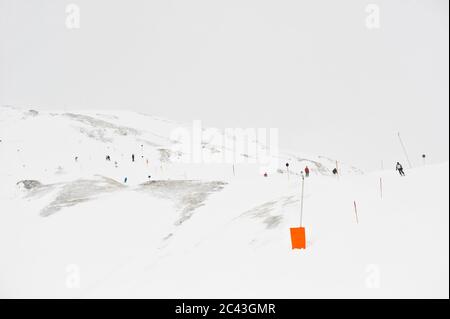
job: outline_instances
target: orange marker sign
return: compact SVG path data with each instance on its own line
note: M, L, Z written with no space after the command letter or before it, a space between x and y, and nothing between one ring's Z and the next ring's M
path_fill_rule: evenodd
M299 227L295 228L290 228L292 247L292 249L306 249L306 239L305 228L303 227Z

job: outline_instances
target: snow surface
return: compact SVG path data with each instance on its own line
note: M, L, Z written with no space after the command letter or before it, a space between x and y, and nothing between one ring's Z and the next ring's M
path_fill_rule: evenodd
M53 112L23 110L12 107L1 107L0 113L0 297L125 298L390 298L449 298L449 164L445 163L406 169L406 177L397 176L394 163L387 170L365 174L350 165L340 163L341 172L339 179L331 174L335 159L291 152L279 154L280 170L264 178L256 165L236 164L234 175L230 164L189 164L177 162L170 134L176 128L190 125L141 114L122 112ZM307 163L313 172L306 180L303 223L307 233L307 250L291 250L289 227L298 227L300 219L300 172ZM223 152L219 145L204 140L205 152ZM289 177L283 164L287 161L291 164ZM355 216L354 201L357 205L358 223ZM136 154L136 162L131 161L131 153ZM384 194L380 195L380 178ZM104 160L106 155L111 155L111 161Z

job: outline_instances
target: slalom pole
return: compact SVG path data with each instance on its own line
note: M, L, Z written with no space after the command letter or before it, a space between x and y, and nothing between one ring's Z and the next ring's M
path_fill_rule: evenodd
M398 132L398 137L403 150L404 154L406 158L410 169L412 168L412 166L407 152L404 144L400 135L400 132Z
M304 190L305 178L303 172L302 173L302 181L301 200L300 221L300 227L296 227L290 228L291 240L292 245L292 249L306 249L306 232L304 227L303 226L303 210L304 194Z
M354 207L356 219L357 224L359 224L358 214L357 209L357 205L355 200L354 203Z
M336 166L338 181L340 178L340 174L339 169L338 160L336 160Z
M383 187L382 178L381 176L379 182L380 180L380 198L383 199Z
M300 220L300 227L302 227L303 210L304 194L304 188L305 178L302 173L302 184L301 199L301 203Z

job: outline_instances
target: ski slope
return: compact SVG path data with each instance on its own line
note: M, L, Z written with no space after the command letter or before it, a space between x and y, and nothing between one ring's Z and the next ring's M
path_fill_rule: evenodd
M281 170L264 178L255 165L237 164L234 173L229 164L191 164L178 162L179 153L173 151L174 142L170 136L174 129L188 125L146 115L126 112L33 111L3 106L0 113L0 297L79 298L399 298L449 298L448 163L406 169L407 177L399 177L393 169L365 174L348 164L340 163L341 173L338 179L330 173L336 161L322 156L281 152L278 157ZM307 234L307 250L291 250L289 227L298 227L300 206L300 172L307 163L313 172L305 182L303 225ZM204 152L223 152L219 145L204 140ZM284 162L290 162L290 175L286 174ZM354 201L357 205L358 224L354 209ZM135 154L136 162L131 162L131 154ZM380 191L380 177L383 185L382 197ZM111 161L104 160L106 155L111 155Z

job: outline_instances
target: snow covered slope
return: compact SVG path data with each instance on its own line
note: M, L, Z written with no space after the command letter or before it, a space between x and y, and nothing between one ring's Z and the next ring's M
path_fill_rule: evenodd
M281 152L278 158L281 170L264 178L254 165L236 165L234 174L229 164L180 164L177 160L182 154L173 151L174 141L170 134L177 128L191 126L142 114L111 112L47 112L1 107L0 113L0 297L194 297L261 298L356 297L429 297L448 298L449 247L448 210L448 163L414 168L403 179L391 170L365 174L350 165L340 164L341 174L338 179L330 173L336 161L325 157ZM307 250L291 250L289 228L299 225L300 195L300 172L307 163L312 169L312 175L306 179L303 223L307 231ZM215 153L225 151L211 141L203 141L204 151ZM290 162L290 177L285 172L284 162ZM358 210L358 224L354 209L354 201ZM380 191L380 178L383 186L382 197Z

